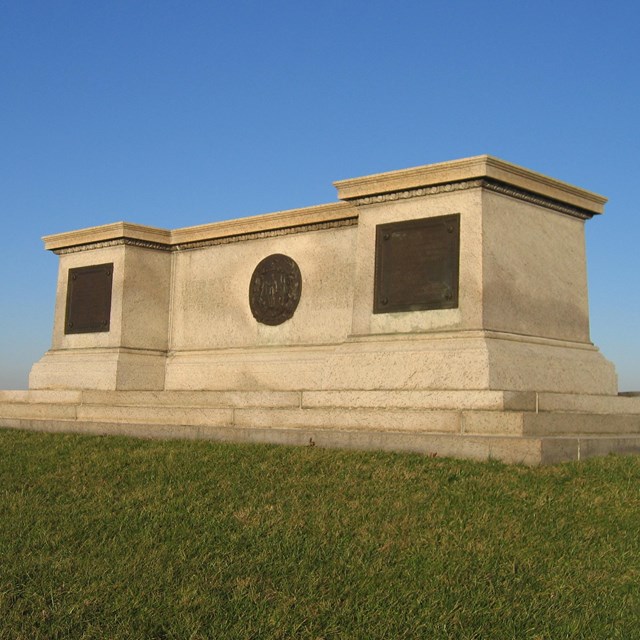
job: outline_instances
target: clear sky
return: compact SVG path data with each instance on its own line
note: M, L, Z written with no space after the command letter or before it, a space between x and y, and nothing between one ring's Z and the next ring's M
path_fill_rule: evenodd
M617 365L621 390L640 390L640 36L640 3L633 1L505 0L287 1L0 0L0 215L4 232L0 257L0 388L26 388L29 366L43 355L50 343L58 257L43 250L40 236L122 220L172 228L336 201L335 180L487 153L609 197L605 215L586 222L592 341Z

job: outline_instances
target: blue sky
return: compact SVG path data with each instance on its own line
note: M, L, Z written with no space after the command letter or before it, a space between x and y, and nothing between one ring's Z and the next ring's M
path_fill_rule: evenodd
M0 259L0 388L26 388L28 369L50 346L58 257L43 251L40 236L122 220L169 229L337 200L333 180L488 153L609 197L605 215L586 223L592 339L617 366L621 390L640 389L640 218L637 192L640 187L640 2L545 1L305 1L66 1L0 0L0 209L4 238Z

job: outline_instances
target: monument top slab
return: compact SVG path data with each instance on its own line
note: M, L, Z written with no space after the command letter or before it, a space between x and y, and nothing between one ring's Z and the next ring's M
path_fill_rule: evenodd
M115 222L115 223L44 236L43 239L46 250L55 251L64 248L110 241L116 239L125 238L167 246L171 244L171 232L165 229L125 222Z
M336 202L326 204L247 217L170 230L124 222L120 222L50 235L43 237L45 249L56 252L63 249L122 239L136 240L147 243L152 243L169 248L205 241L266 232L281 229L304 227L353 218L357 218L357 211L352 204L345 202Z
M586 218L602 213L607 199L597 194L487 155L473 157L333 182L341 201L325 204L171 230L123 222L50 235L43 238L46 249L56 252L124 240L157 248L176 249L231 237L237 238L288 229L311 230L314 226L337 224L358 219L358 205L374 203L392 194L415 194L417 190L444 191L472 187L484 187L529 200L543 197L545 205L557 208L568 207L570 213Z
M593 214L603 213L604 205L607 201L605 197L488 155L482 155L473 157L366 176L334 182L341 200L352 200L369 196L478 179L488 179L581 208Z

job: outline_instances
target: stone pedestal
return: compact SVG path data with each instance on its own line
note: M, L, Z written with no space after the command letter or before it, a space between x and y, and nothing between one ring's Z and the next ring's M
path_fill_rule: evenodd
M32 369L28 385L34 389L163 389L169 334L171 283L171 255L169 250L170 232L123 223L117 223L98 228L58 235L46 245L60 255L52 347ZM65 325L68 308L68 290L73 270L98 264L111 264L113 273L109 330L71 333Z
M61 255L52 349L33 367L30 388L145 389L503 389L615 394L617 390L614 369L590 342L583 221L603 210L603 198L486 156L335 183L343 203L170 232L123 223L46 237L46 247ZM375 313L376 229L400 222L437 220L450 215L459 218L457 299L455 307ZM251 315L248 285L256 265L269 254L287 254L300 266L303 293L293 318L275 327L260 323ZM69 270L101 263L113 263L113 294L110 331L67 335L64 327ZM417 276L410 260L404 267L407 281Z

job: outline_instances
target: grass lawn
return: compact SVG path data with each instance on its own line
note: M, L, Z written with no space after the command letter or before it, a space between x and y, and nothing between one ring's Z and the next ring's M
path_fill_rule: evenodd
M536 468L429 458L416 455L180 441L144 441L125 438L56 435L0 430L0 639L27 640L63 638L129 639L272 638L331 639L470 638L485 639L640 638L640 457L595 459L582 463Z

